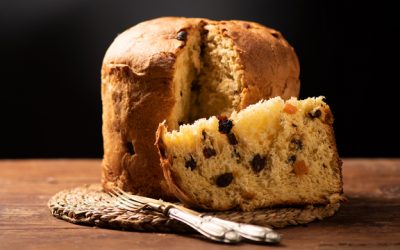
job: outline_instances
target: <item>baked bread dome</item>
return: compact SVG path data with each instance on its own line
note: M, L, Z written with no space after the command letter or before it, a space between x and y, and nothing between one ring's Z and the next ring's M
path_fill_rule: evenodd
M230 117L220 116L197 120L193 125L181 125L178 131L168 132L165 124L159 124L157 142L160 153L163 171L171 191L183 202L189 206L212 210L225 210L237 208L247 211L277 205L301 205L337 203L342 199L342 189L341 162L338 155L332 126L333 117L328 105L320 98L309 98L301 101L292 98L285 102L279 96L266 101L261 101L238 112L234 111Z
M279 32L256 23L244 21L215 21L198 18L163 17L141 23L125 31L116 38L107 51L103 62L101 74L102 86L104 157L102 167L102 181L104 189L108 190L116 186L139 195L166 198L171 197L163 176L155 142L155 133L159 123L165 120L169 129L176 129L180 124L194 121L199 118L215 115L228 115L235 110L240 110L262 99L279 96L285 99L298 95L300 86L299 77L299 65L295 52Z

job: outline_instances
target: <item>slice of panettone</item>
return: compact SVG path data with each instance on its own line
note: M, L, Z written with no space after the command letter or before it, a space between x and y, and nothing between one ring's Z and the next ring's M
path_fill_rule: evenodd
M342 197L341 161L338 155L332 126L333 117L329 107L324 101L322 97L299 100L292 98L285 102L279 96L266 101L261 101L239 112L233 112L229 117L223 116L197 120L192 125L181 125L178 130L168 132L165 123L160 124L157 131L157 141L163 172L172 193L188 206L214 210L226 210L236 208L246 211L277 205L327 204L339 202Z

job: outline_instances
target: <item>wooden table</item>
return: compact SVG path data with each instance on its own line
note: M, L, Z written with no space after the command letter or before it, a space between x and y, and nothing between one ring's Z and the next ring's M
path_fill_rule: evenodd
M232 246L212 243L196 237L171 234L132 232L128 232L75 225L52 217L46 205L49 198L58 191L88 183L98 183L100 178L100 160L1 160L0 165L0 249L153 249L225 249L229 248L236 249L246 248L259 249L269 247L264 245L242 244ZM279 248L298 249L327 249L338 248L342 249L365 248L371 248L400 249L400 159L345 159L343 169L345 192L349 200L334 217L322 221L314 222L306 226L291 227L277 230L283 235L283 240Z

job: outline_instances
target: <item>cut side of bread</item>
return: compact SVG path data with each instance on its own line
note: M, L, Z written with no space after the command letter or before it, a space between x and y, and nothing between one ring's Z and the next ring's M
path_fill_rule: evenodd
M241 66L239 53L232 39L224 35L218 28L218 23L209 22L207 25L205 22L200 22L198 28L183 31L186 35L186 45L180 52L177 57L176 64L177 71L175 73L173 81L173 90L176 102L171 113L166 120L169 129L176 129L180 124L192 122L200 118L207 117L218 114L226 115L240 108L242 96L245 94L243 80L243 67Z
M270 206L281 205L324 204L340 202L342 195L341 161L338 155L332 126L333 117L328 105L324 102L322 97L299 100L292 98L285 101L278 96L267 101L261 101L238 112L234 111L230 116L213 116L208 119L200 119L189 125L181 125L178 130L168 132L165 122L160 124L157 133L157 142L164 176L170 189L176 197L189 206L213 210L225 210L237 208L247 211Z

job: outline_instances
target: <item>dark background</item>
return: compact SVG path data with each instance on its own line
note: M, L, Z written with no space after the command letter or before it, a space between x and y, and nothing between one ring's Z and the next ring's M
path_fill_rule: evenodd
M396 8L381 1L356 2L350 1L228 1L207 0L197 1L143 1L33 0L0 1L0 158L73 157L102 157L100 78L100 69L104 53L117 34L141 21L161 16L172 16L205 17L213 19L239 19L255 21L279 30L296 50L301 63L301 97L325 95L335 116L335 128L339 152L342 157L400 157L400 127L396 121L400 113L399 98L396 91L399 81L398 33Z

